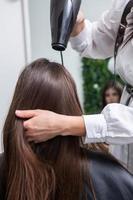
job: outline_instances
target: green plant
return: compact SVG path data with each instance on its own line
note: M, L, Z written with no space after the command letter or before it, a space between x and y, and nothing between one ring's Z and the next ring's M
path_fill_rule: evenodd
M83 64L83 81L84 99L84 107L85 113L90 113L88 114L97 113L101 111L102 104L101 95L102 89L106 83L108 81L113 79L113 75L109 72L107 68L108 60L95 60L91 59L83 58L82 62Z

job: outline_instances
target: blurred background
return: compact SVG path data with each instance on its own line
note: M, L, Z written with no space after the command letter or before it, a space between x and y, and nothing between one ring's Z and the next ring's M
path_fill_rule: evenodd
M28 63L37 58L45 57L54 61L60 62L60 57L59 53L52 50L51 46L50 23L50 0L0 0L0 132L2 133L3 122L6 116L10 103L16 82L19 74L22 68ZM101 85L104 81L100 81L99 80L97 84L97 78L100 77L101 69L98 73L96 68L99 64L100 66L99 70L103 64L104 69L105 69L103 73L106 74L107 66L107 61L98 61L99 63L86 59L81 60L78 54L71 49L70 45L68 45L68 49L64 54L64 61L65 65L71 73L76 82L79 96L82 106L84 105L86 112L89 112L89 108L91 107L91 104L88 105L88 97L86 92L89 88L92 89L92 93L89 89L91 95L91 99L95 99L94 95L95 93L98 97ZM87 0L82 1L82 9L84 12L86 17L92 21L98 20L103 11L107 9L111 6L111 0L95 0L91 1ZM99 108L100 104L96 107L90 112L97 112ZM92 73L89 73L91 69L93 65L96 66L92 69ZM93 84L88 86L87 80ZM104 76L107 80L111 75ZM0 152L2 149L0 145ZM97 104L94 101L93 104ZM95 89L98 93L96 94ZM2 145L2 140L0 142Z

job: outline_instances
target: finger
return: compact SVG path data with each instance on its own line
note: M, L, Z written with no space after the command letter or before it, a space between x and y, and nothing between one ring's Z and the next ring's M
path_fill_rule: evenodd
M34 142L34 139L29 137L25 139L29 142Z
M41 142L37 140L33 142L35 143L36 144L37 144Z
M33 134L33 132L28 130L26 130L25 133L24 133L26 137L32 136Z
M39 143L47 141L47 140L51 138L43 137L41 136L43 135L26 135L26 139L29 141L33 141L35 143Z
M24 120L23 125L26 130L30 130L31 132L31 125L32 127L31 123L31 119L25 121Z
M36 110L16 110L15 112L16 116L20 117L21 118L31 118L37 115L38 111Z
M37 144L45 142L45 140L41 141L43 140L37 140L32 142L36 143L34 144ZM46 139L46 141L47 141L47 140Z
M46 142L48 140L46 139L42 138L44 139L41 138L39 139L37 139L33 141L35 144L40 143Z
M41 138L42 138L42 133L41 135L39 131L39 133L32 131L25 131L25 134L26 138L33 138L34 140L38 139L37 140ZM43 135L43 137L44 137L44 136Z
M31 137L40 137L38 138L42 137L42 134L44 137L44 132L41 133L40 130L38 133L36 130L36 132L33 130L27 130L23 133L28 137L28 136Z
M36 137L38 138L34 137L36 138L32 137L26 137L26 139L28 142L32 142L37 143L45 142L45 139L43 139L40 137L41 138Z

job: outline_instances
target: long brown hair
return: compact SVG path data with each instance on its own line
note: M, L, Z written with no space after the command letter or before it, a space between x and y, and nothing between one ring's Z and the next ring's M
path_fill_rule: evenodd
M14 95L5 123L3 131L4 135L4 150L6 177L7 182L6 191L6 200L51 200L55 199L62 200L80 200L82 195L87 196L83 192L85 177L89 188L90 184L90 179L88 175L88 163L84 152L80 146L81 139L78 137L74 137L70 136L64 137L59 136L47 142L43 142L39 144L28 143L25 137L25 131L23 127L23 121L15 116L15 109L41 109L50 110L61 114L77 116L81 116L82 112L77 95L75 84L70 74L64 67L57 63L51 62L45 59L39 59L26 67L21 74L17 83Z

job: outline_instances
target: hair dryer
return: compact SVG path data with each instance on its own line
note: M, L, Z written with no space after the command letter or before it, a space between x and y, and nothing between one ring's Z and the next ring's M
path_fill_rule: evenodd
M76 21L77 15L78 14L81 2L81 0L51 0L51 9L50 14L51 28L52 44L52 48L59 51L63 51L66 49L69 38Z

